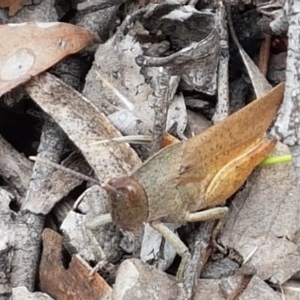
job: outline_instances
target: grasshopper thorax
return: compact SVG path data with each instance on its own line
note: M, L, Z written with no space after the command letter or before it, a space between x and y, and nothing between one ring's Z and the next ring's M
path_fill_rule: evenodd
M148 213L148 201L147 196L142 186L139 182L134 179L130 177L120 177L111 179L106 183L102 186L107 192L109 196L110 204L110 213L113 220L118 225L125 230L133 231L141 227L143 223L147 221Z

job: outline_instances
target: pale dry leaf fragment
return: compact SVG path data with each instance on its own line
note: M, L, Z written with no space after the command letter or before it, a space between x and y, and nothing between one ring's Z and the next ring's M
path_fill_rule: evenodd
M257 276L253 276L250 281L246 288L243 292L239 297L240 300L257 299L267 299L278 300L282 299L280 293L279 293L275 291L265 282L260 278Z
M296 243L289 237L295 235L299 228L299 214L300 208L298 199L299 189L296 184L296 178L295 171L292 164L278 164L267 167L265 166L256 170L249 180L243 191L237 194L232 204L230 213L220 240L224 246L235 249L246 261L241 268L241 272L248 274L256 274L264 280L267 279L271 282L280 284L284 282L300 269L300 252ZM281 153L287 153L288 149L285 146ZM282 144L278 144L277 149L284 146Z
M31 22L27 23L0 25L0 32L1 39L0 50L0 95L2 95L20 84L25 82L34 76L49 68L66 56L77 52L81 50L94 39L94 35L86 30L71 24L55 22Z
M12 289L12 295L11 300L25 300L23 299L32 300L53 300L53 298L46 294L47 293L37 292L33 292L29 291L26 287L22 286L20 286Z
M0 7L7 8L9 8L9 16L12 16L16 14L16 13L23 5L24 0L0 0Z
M121 135L111 124L102 113L100 113L94 105L89 100L54 76L48 73L44 73L36 77L26 84L26 90L35 102L59 124L59 125L80 150L87 160L89 164L93 167L98 178L104 180L113 177L125 175L141 164L140 160L134 150L130 148L128 144L123 143L97 144L91 145L91 141L101 140L119 136Z
M230 276L219 279L206 279L202 278L198 279L195 292L194 299L214 299L219 300L232 299L236 299L234 296L239 294L244 286L244 282L245 280L244 276L238 275L233 275L235 276Z
M137 259L126 259L120 266L117 272L116 280L113 291L113 299L124 300L151 299L169 300L182 299L187 299L183 297L184 293L181 285L165 273L153 267L148 265Z

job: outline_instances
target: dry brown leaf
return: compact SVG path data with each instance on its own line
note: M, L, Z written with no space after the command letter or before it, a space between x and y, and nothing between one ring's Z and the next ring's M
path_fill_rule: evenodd
M40 267L40 289L58 300L63 299L83 299L92 299L107 300L111 299L111 295L112 291L110 287L101 276L95 273L91 279L90 274L92 269L88 264L77 255L73 256L68 268L63 265L62 246L63 238L55 232L49 229L45 229L43 233L43 252Z
M0 51L0 96L20 84L28 80L32 77L46 70L66 56L77 52L81 50L90 42L94 39L93 33L71 24L55 22L44 23L36 22L28 22L30 23L8 24L0 26L0 34L1 38Z
M11 16L15 15L18 10L24 5L22 5L24 1L25 0L0 0L0 7L7 8L9 8L9 16Z

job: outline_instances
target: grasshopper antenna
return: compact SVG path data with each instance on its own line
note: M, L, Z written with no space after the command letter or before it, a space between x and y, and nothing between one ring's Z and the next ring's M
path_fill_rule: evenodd
M47 165L62 171L70 174L80 179L100 185L102 185L102 183L98 180L92 177L88 176L76 171L66 167L60 165L49 160L48 159L35 156L29 156L29 159L33 161L43 163Z

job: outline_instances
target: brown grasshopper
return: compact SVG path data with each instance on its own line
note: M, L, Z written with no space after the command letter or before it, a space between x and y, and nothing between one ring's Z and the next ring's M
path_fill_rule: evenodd
M169 222L181 224L222 218L227 214L228 207L214 207L222 204L239 189L253 170L275 147L276 141L267 139L265 134L282 102L284 88L284 84L280 84L267 94L230 116L225 120L188 140L169 146L161 150L145 162L129 176L111 179L101 186L109 193L110 203L110 211L113 221L123 229L132 231L147 223L160 232L182 258L177 274L177 278L182 278L185 267L190 255L187 246L161 222Z
M188 249L178 236L166 227L163 222L182 224L189 222L195 222L223 218L228 212L228 207L215 207L222 204L239 189L253 170L275 147L276 141L267 139L265 134L281 104L285 84L281 83L265 95L233 114L223 121L188 140L165 147L146 161L135 171L129 176L111 179L101 186L109 193L110 203L110 215L102 216L101 220L94 220L85 225L90 229L111 221L111 219L123 229L133 231L147 223L164 236L182 258L177 274L178 278L182 279L186 264L190 255ZM33 159L53 165L49 162L39 158ZM84 179L91 180L92 178L78 174ZM97 180L92 180L99 184Z

